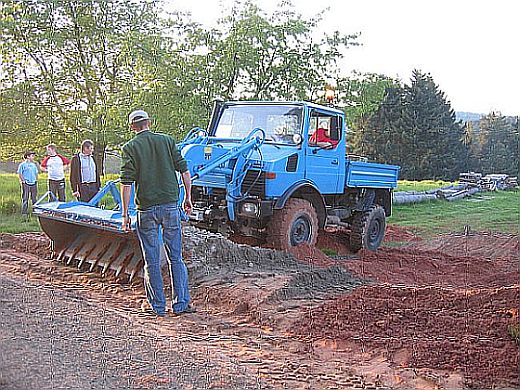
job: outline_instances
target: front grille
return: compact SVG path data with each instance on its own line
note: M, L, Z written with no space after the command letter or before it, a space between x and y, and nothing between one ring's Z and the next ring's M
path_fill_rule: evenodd
M242 183L241 189L242 195L246 195L257 196L265 199L265 172L257 170L248 170Z

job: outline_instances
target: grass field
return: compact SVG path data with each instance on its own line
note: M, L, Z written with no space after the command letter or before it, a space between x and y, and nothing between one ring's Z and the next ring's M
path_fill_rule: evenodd
M13 233L33 231L41 231L38 223L37 218L30 216L29 220L23 220L20 214L21 202L21 188L16 174L0 174L0 232ZM38 175L38 199L47 192L47 174L43 173ZM66 177L66 199L69 201L73 200L68 177ZM102 179L102 185L108 181L117 179L119 175L105 175ZM102 205L106 207L111 207L111 197L107 196Z
M468 198L454 202L439 201L410 205L398 205L394 207L392 217L387 222L405 227L425 237L448 232L462 232L465 225L469 225L473 231L492 231L520 234L520 191L516 191L480 193ZM40 230L37 219L33 217L27 221L23 221L20 215L20 189L17 176L13 174L0 174L0 232L14 233ZM454 183L432 180L418 182L406 181L399 181L398 191L407 191L412 190L421 191L449 185ZM40 174L38 189L40 197L47 191L47 179L45 174ZM116 179L118 175L105 175L103 182ZM67 200L72 200L72 195L67 181ZM110 207L110 196L104 206Z
M515 191L486 192L476 194L471 197L452 202L440 200L425 203L406 205L396 205L393 209L393 215L389 219L389 223L406 227L422 236L429 236L449 232L464 232L464 226L468 225L473 231L487 231L520 234L520 191Z
M444 187L451 185L456 184L455 182L451 182L439 180L437 181L432 180L414 181L404 180L400 180L397 187L396 191L424 191Z

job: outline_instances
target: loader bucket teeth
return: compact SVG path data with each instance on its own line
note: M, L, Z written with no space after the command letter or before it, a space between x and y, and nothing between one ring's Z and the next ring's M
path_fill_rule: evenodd
M137 237L134 232L127 233L120 231L115 228L108 229L93 223L80 224L61 219L57 217L40 214L38 215L43 231L52 239L52 257L57 260L76 267L80 269L114 275L118 278L122 278L131 281L137 276L142 276L143 260Z

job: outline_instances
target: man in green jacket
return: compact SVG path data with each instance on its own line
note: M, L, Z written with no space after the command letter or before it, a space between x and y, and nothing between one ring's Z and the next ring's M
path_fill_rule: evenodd
M189 214L192 208L191 197L191 177L186 162L180 153L173 138L167 135L151 132L149 115L145 111L137 110L128 115L130 128L136 133L135 137L123 146L121 171L123 230L130 231L130 218L128 214L131 192L131 186L135 183L136 204L138 212L137 225L137 232L144 258L144 284L147 299L154 313L159 316L166 316L166 303L161 272L161 249L158 230L162 228L162 237L168 261L173 294L172 299L172 308L175 315L193 312L193 308L189 304L190 300L187 269L182 257L182 237L180 220L179 189L176 172L180 172L185 189L184 210Z

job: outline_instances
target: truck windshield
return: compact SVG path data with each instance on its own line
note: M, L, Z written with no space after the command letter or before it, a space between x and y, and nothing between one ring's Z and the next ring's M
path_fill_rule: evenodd
M266 141L284 144L293 145L298 144L301 139L303 108L298 106L264 105L230 105L224 107L218 124L215 131L214 136L221 138L245 138L254 128L260 128L266 132Z

